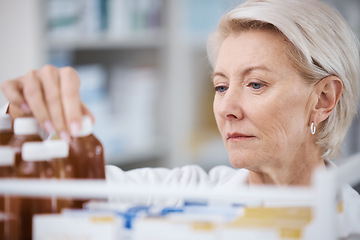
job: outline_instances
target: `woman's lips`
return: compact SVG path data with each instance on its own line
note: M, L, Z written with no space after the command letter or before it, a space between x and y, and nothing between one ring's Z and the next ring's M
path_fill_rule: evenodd
M254 136L240 133L228 133L227 136L227 140L231 140L235 141L238 140L242 140L254 138Z

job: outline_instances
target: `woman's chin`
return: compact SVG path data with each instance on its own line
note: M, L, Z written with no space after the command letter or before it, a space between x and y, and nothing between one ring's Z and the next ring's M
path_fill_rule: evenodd
M249 156L243 154L239 156L239 154L235 155L237 156L233 156L229 155L229 160L231 165L235 168L241 169L242 168L248 168L252 165L254 164L253 157Z

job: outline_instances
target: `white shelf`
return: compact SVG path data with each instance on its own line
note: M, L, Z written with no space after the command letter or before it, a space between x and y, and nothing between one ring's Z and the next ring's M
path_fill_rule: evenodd
M121 49L160 49L164 43L163 39L162 34L141 34L139 35L134 35L130 37L118 37L100 36L87 37L83 39L72 39L66 38L60 39L48 38L48 48L51 50L66 50L70 51L77 50L98 50Z

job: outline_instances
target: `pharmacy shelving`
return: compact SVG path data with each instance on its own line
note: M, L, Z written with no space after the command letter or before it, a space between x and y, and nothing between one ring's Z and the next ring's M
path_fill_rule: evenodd
M136 92L138 88L131 83L133 75L144 66L151 69L151 73L157 73L156 79L151 79L151 84L166 85L164 73L166 66L166 61L164 60L169 42L164 36L167 30L165 25L168 5L167 1L159 0L129 1L125 0L115 1L76 1L64 3L60 1L48 0L44 2L47 19L51 27L45 33L47 41L47 60L58 66L69 65L79 67L95 65L102 68L97 72L101 79L92 78L96 86L85 94L96 92L102 96L95 101L103 103L85 102L93 112L97 120L98 129L96 133L103 142L105 149L107 164L125 165L150 161L154 164L162 159L169 158L167 146L162 139L168 138L166 131L159 120L166 110L158 97L155 86L146 86L140 91L133 93L143 95L143 91L149 91L148 97L130 98L109 95L126 94L126 88ZM123 111L122 108L134 108L140 107L137 117L133 111ZM146 26L150 16L156 20L155 26ZM133 142L144 142L145 147L129 147L129 145L140 145ZM89 73L81 80L86 89ZM124 137L120 135L131 135L125 131L133 131L133 135L139 137ZM106 20L106 27L99 27L100 22ZM95 110L101 108L109 108L106 104L112 107L106 111ZM113 74L116 68L120 68L124 71ZM62 11L56 7L63 6L68 7ZM154 128L152 133L145 133L151 131L144 127ZM145 80L139 80L133 84L140 84ZM124 73L126 71L126 81L122 80ZM153 112L145 113L147 107ZM144 139L154 139L146 143ZM128 127L116 127L124 124ZM161 88L158 94L163 94ZM139 127L143 131L136 131ZM109 130L109 125L113 126Z
M163 38L156 35L144 35L143 34L144 38L138 37L119 38L104 36L100 36L92 38L84 39L60 40L48 38L49 51L50 50L74 51L79 50L93 50L120 49L161 49L164 44Z

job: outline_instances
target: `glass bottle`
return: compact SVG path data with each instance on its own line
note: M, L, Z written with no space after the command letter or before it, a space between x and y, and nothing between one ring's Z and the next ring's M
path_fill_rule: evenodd
M70 152L69 157L74 166L75 178L80 179L105 179L105 166L103 146L93 133L93 125L90 117L84 115L81 129L76 135L72 135L72 139L70 143Z

